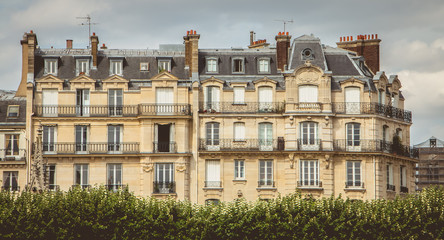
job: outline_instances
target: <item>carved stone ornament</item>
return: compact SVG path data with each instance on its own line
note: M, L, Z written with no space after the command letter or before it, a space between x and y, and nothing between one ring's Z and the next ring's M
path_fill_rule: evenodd
M151 172L153 169L154 165L151 161L151 163L143 163L143 171L146 172Z
M309 69L305 71L304 71L299 74L298 79L301 83L305 84L310 83L315 83L318 81L319 77L319 73L313 69Z
M294 153L290 153L289 155L290 167L292 170L294 167Z
M176 171L180 172L184 172L186 170L186 166L185 162L178 162L180 163L176 163Z

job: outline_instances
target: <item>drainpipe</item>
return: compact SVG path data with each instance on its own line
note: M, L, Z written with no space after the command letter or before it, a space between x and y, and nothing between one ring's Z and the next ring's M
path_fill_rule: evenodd
M375 156L373 156L374 174L374 196L375 200L377 199L376 194L377 193L376 186L377 186L376 181L376 161Z

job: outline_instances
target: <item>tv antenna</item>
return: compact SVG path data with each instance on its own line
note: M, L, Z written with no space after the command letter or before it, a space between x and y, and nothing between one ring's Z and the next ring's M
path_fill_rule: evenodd
M88 28L88 40L89 38L88 42L89 43L88 48L92 47L91 46L91 42L90 39L89 39L91 35L91 25L96 25L99 23L95 23L91 22L91 18L89 14L85 17L77 17L77 19L83 19L86 21L82 23L79 25L86 26L87 24Z
M286 24L295 22L292 20L294 19L290 20L274 20L277 21L282 22L284 26L284 32L287 32L285 31L286 27Z

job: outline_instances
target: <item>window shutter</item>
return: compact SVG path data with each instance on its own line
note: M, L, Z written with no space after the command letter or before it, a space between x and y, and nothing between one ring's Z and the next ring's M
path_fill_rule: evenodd
M207 160L206 163L207 172L206 173L206 180L209 181L220 181L220 161L218 160Z

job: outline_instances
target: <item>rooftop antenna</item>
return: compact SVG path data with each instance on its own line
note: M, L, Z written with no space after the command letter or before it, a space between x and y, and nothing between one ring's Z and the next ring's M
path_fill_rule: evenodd
M80 24L80 25L84 26L88 25L88 40L89 38L88 42L89 43L88 48L92 47L91 46L91 42L90 39L89 39L91 35L91 25L96 25L99 23L93 23L91 22L91 18L89 14L85 17L77 17L77 19L83 19L86 21Z
M289 23L293 23L294 22L293 19L291 20L273 20L276 21L283 22L284 27L284 31L282 32L287 32L285 31L286 27L286 24Z

